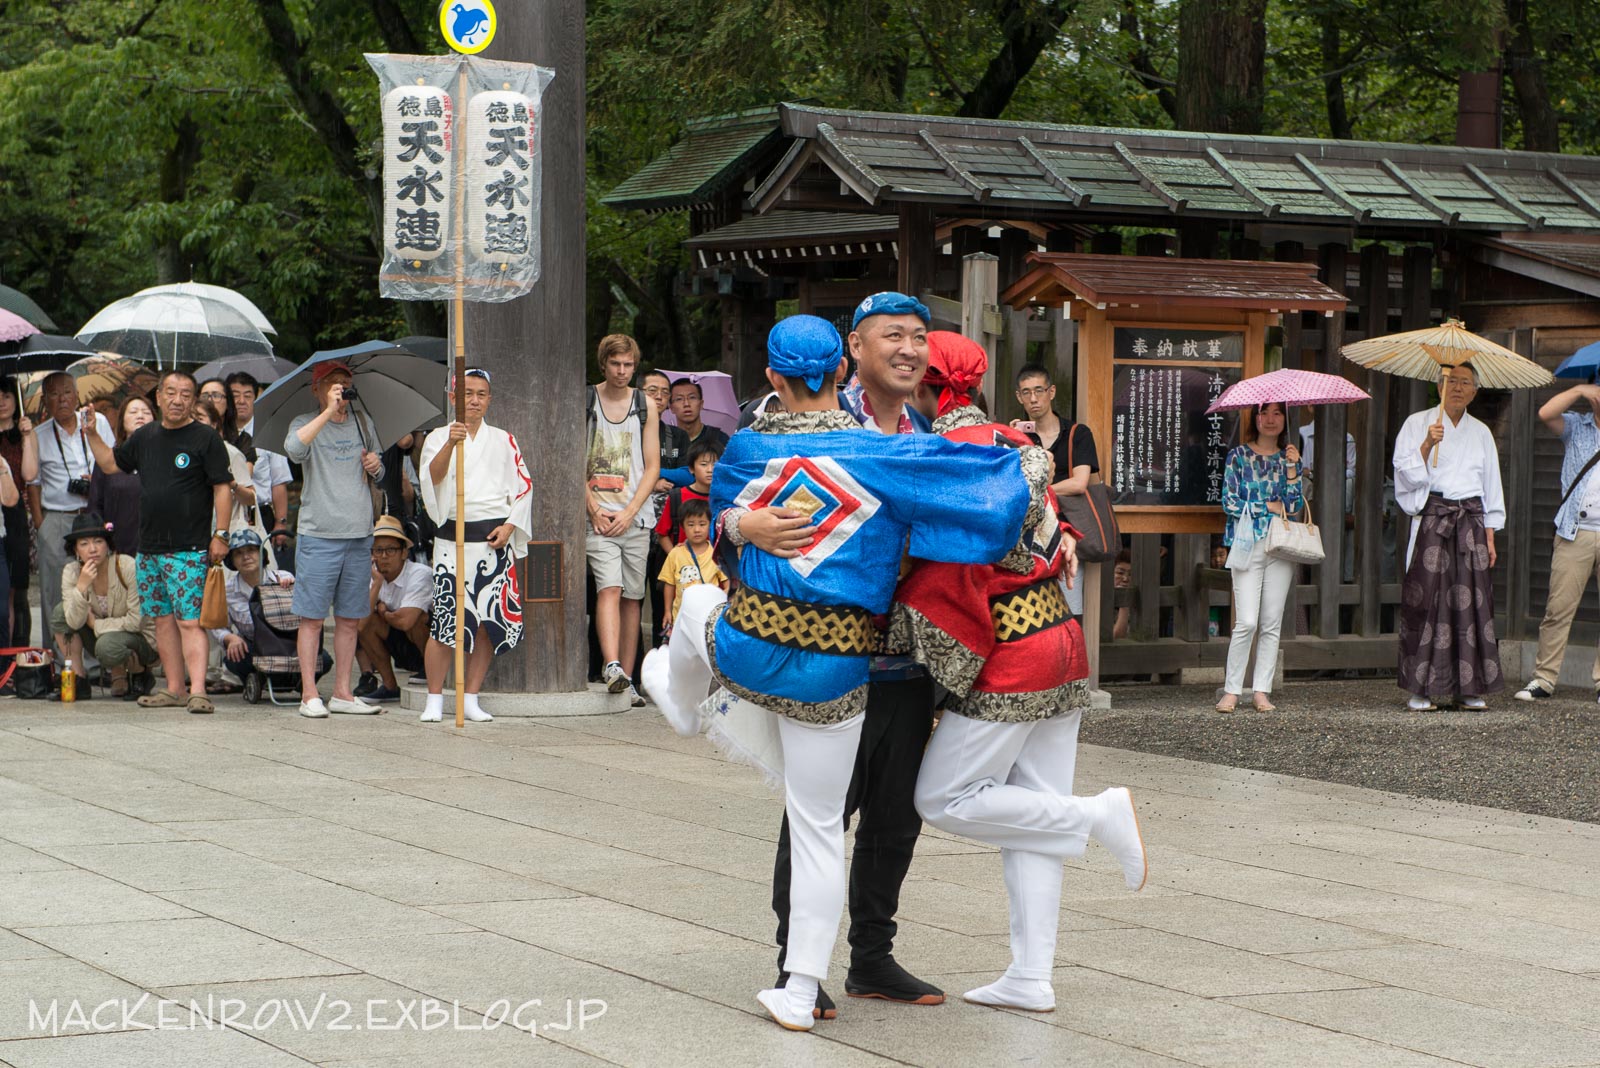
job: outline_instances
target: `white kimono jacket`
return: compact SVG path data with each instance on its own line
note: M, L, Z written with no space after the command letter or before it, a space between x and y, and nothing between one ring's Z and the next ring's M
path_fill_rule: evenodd
M1506 515L1497 448L1489 428L1466 411L1455 425L1436 406L1410 415L1397 435L1394 457L1396 503L1413 518L1422 512L1432 492L1449 499L1482 498L1485 527L1492 530L1504 529ZM1420 450L1431 424L1443 420L1444 436L1433 456L1438 460L1424 459ZM1415 542L1417 525L1413 524L1407 555L1408 567Z

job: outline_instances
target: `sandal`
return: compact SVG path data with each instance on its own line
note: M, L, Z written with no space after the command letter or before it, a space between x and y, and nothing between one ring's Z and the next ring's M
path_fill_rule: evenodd
M192 714L210 714L215 712L215 706L208 698L202 695L193 695L187 699L187 711Z
M163 688L141 697L137 701L139 706L149 708L171 708L184 707L186 703L186 698L168 689Z
M1227 695L1216 703L1215 707L1215 711L1219 713L1232 713L1236 711L1238 699L1236 695Z
M1277 708L1269 699L1263 700L1258 697L1253 700L1254 707L1257 712L1266 713L1276 712Z

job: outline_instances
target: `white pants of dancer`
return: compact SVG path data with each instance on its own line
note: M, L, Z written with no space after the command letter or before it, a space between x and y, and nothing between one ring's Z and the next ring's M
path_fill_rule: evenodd
M861 714L845 722L823 726L805 724L786 716L777 716L783 755L785 795L791 838L791 870L789 939L785 962L788 971L822 980L826 978L844 907L846 891L843 813L864 718ZM701 585L685 590L668 648L672 698L686 709L703 702L713 681L705 635L706 620L727 597L718 587Z
M1245 566L1232 568L1234 624L1228 650L1225 683L1226 693L1241 695L1252 643L1256 649L1253 691L1270 694L1276 672L1281 628L1287 595L1293 576L1294 564L1266 556L1264 540L1258 540L1252 548Z
M1008 896L1013 964L1008 973L1018 978L1050 981L1053 972L1064 858L1083 855L1092 821L1086 800L1072 795L1080 712L1070 712L1036 722L1010 723L979 721L946 711L928 744L918 779L915 804L924 821L937 828L1000 847Z
M667 649L671 676L670 685L674 701L682 708L694 708L705 700L713 683L713 677L705 637L706 621L715 609L727 601L727 594L716 586L702 584L690 587L683 592Z
M809 725L785 716L778 718L784 758L785 805L790 827L791 869L789 928L785 967L791 972L822 980L826 978L847 895L844 847L844 807L865 715L858 715L846 721L824 726Z

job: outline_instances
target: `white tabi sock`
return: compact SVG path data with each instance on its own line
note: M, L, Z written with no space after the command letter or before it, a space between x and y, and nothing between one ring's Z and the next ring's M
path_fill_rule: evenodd
M443 694L429 694L426 699L424 710L420 718L422 722L438 722L442 720L443 702Z
M478 722L486 722L491 721L493 717L481 708L479 704L479 697L477 693L467 692L464 696L464 718L469 721Z
M989 985L966 992L963 997L967 1002L999 1007L1007 1007L1039 1012L1053 1011L1055 1003L1052 985L1047 981L1015 977L1009 968L999 979Z

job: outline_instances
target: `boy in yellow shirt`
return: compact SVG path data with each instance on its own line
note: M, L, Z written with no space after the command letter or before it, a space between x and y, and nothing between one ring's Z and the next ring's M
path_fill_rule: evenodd
M670 635L680 602L681 591L695 585L710 584L728 590L728 581L715 562L710 541L711 518L708 502L690 499L682 502L680 516L681 528L684 540L672 548L658 577L663 584L664 602L663 614L667 621L663 641Z

